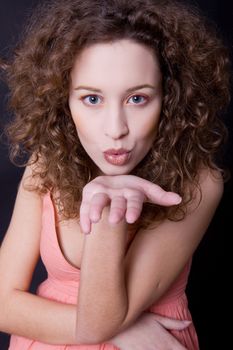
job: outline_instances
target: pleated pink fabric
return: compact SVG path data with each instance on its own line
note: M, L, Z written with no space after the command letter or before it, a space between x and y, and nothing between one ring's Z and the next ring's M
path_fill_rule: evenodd
M53 204L50 195L44 195L42 226L40 250L42 260L46 268L49 277L38 287L37 294L46 298L69 304L76 304L80 278L80 270L69 263L65 258L60 248L55 227L55 214ZM191 263L191 259L190 261L166 294L154 305L148 310L161 315L179 319L191 320L191 316L188 307L187 299L185 294L185 290L190 269ZM43 343L18 336L12 335L11 337L9 350L77 350L120 350L115 346L108 343L93 345L52 345ZM188 328L182 331L172 331L172 334L189 350L199 350L197 335L193 323Z

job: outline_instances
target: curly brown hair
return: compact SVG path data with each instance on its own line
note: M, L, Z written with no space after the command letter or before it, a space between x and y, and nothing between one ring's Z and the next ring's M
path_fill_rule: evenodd
M179 193L184 199L179 206L168 208L146 204L140 219L140 225L145 226L152 221L166 217L174 220L183 217L187 204L192 198L192 191L188 191L187 183L197 186L200 167L218 169L216 155L222 143L226 133L221 117L229 101L229 62L227 50L218 37L215 30L197 9L177 1L155 0L84 0L55 0L37 8L24 33L25 39L17 46L13 59L5 70L11 92L10 106L16 116L7 129L11 142L11 160L16 160L22 154L33 155L34 169L34 176L39 176L41 185L35 189L43 193L49 190L53 193L59 193L59 201L64 218L78 217L83 186L95 176L93 162L89 159L78 138L68 105L70 74L75 58L86 47L94 43L128 39L144 44L153 49L159 60L163 77L163 105L156 139L151 150L139 165L134 169L133 174L144 178L160 185L165 189Z

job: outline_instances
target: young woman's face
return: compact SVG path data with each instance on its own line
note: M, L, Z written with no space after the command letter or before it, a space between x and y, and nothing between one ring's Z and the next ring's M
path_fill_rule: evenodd
M111 43L95 44L83 50L76 60L71 75L71 82L69 100L69 105L72 117L75 124L80 141L89 156L99 169L101 174L112 175L129 174L149 151L156 136L156 131L160 116L162 101L162 78L158 61L150 49L133 41L127 40L121 40Z

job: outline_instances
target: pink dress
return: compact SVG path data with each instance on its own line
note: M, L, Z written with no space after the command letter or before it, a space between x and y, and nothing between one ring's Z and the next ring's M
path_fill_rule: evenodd
M65 258L60 248L55 227L55 214L53 204L50 195L48 194L44 196L42 226L40 250L42 260L48 273L48 278L38 287L37 294L46 298L58 301L63 303L76 304L77 300L80 275L80 270L71 265ZM188 307L187 299L185 294L185 290L190 269L191 261L190 261L166 294L154 305L149 310L149 311L162 315L178 319L187 319L191 320L191 316ZM92 345L51 345L18 336L12 335L9 350L66 350L117 350L117 347L108 343ZM182 331L172 331L171 333L189 350L199 350L197 335L193 323L188 328Z

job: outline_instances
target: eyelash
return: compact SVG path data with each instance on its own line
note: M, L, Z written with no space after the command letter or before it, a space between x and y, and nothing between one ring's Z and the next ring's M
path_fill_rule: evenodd
M80 98L86 105L92 106L99 105L99 103L90 103L90 99L89 102L86 102L86 99L91 98L96 98L100 100L101 102L102 98L97 95L93 94L89 95L86 95ZM137 94L131 96L126 100L128 101L133 98L138 97L141 99L143 99L143 102L136 103L132 103L133 105L137 105L142 106L146 104L147 101L148 103L149 98L143 95Z

